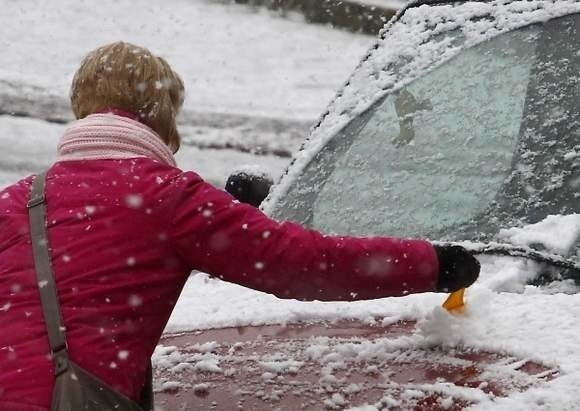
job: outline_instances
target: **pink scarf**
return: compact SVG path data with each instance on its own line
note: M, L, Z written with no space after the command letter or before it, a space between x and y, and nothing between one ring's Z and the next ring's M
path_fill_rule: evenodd
M159 135L146 125L127 117L110 113L101 113L99 114L92 114L82 119L73 122L65 132L58 145L58 161L90 159L120 159L140 157L147 157L176 168L176 161L170 149L162 140Z

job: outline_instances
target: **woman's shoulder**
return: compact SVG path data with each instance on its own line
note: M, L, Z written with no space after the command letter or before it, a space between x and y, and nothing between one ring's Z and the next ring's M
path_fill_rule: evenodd
M133 158L114 158L100 159L59 161L50 169L48 179L53 178L57 179L62 177L76 179L93 179L128 184L132 186L147 185L162 185L203 180L198 174L192 171L184 171L179 168L145 157L135 157Z
M18 210L22 210L27 204L32 182L34 177L33 175L24 178L13 184L1 188L0 193L0 215L16 212Z

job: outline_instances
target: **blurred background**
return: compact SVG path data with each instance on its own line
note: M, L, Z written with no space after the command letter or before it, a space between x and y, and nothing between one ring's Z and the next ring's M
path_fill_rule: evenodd
M313 124L377 36L378 31L403 3L394 0L168 0L164 3L141 0L104 0L97 2L85 0L0 0L2 36L0 40L0 142L3 154L0 158L0 187L49 165L54 160L56 143L72 116L68 101L69 86L74 72L83 56L92 49L114 41L122 40L146 47L165 58L183 78L186 88L186 101L179 120L184 145L177 158L181 168L195 170L212 183L222 186L231 170L246 164L258 164L269 170L276 179Z

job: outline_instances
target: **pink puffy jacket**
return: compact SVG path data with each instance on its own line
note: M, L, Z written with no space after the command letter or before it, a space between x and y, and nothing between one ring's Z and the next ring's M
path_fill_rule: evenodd
M82 160L57 162L50 170L47 183L48 231L56 278L72 359L91 372L132 399L137 399L144 382L147 364L190 272L200 270L230 281L285 298L331 300L371 299L433 290L437 280L438 264L434 249L428 242L376 237L365 239L326 236L294 224L273 221L257 209L237 202L229 194L210 185L193 172L185 172L147 158L116 160ZM0 193L0 410L48 410L54 378L34 267L26 206L32 179L28 177Z

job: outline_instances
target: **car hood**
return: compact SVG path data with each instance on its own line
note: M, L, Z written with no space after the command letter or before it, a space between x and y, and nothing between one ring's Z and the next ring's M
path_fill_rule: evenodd
M387 338L387 341L377 340L372 345L398 343L408 343L417 347L441 347L448 351L454 347L481 352L492 352L519 358L523 361L534 360L548 367L558 367L561 376L548 383L535 385L523 393L496 400L484 399L478 402L474 409L536 409L537 401L542 401L548 409L573 409L580 400L577 383L580 379L580 353L577 348L577 339L580 334L580 294L576 294L573 284L560 282L544 287L525 285L528 279L536 274L538 267L533 261L509 257L483 256L481 279L465 293L467 305L464 314L455 316L440 308L447 295L432 293L418 294L405 297L346 303L301 302L285 300L213 279L201 274L190 278L169 323L167 333L221 328L322 321L330 322L351 319L378 326L388 326L402 320L416 321L415 330L408 336ZM221 363L219 356L210 356L215 366L226 365L226 360ZM277 361L296 360L282 356ZM432 389L450 389L442 384ZM205 361L199 367L212 365ZM366 341L363 335L358 341Z
M543 379L543 371L533 374L542 380L530 383L522 393L515 389L507 396L490 396L483 385L470 390L455 391L447 382L435 381L421 387L443 395L463 398L476 409L536 409L539 400L549 409L573 409L580 399L576 386L580 376L580 353L577 349L577 339L580 334L580 290L572 280L548 282L541 286L528 284L551 266L558 270L567 264L576 265L575 261L557 253L569 253L575 238L575 227L570 216L553 216L542 222L525 227L506 230L499 236L504 242L490 243L460 242L478 257L482 265L480 279L466 292L466 310L460 315L452 315L441 307L447 295L436 293L415 294L404 297L346 303L301 302L281 299L199 274L192 276L187 283L168 325L165 339L154 355L158 376L168 390L175 386L170 384L183 378L182 372L189 370L195 374L217 372L220 377L209 377L209 386L202 377L193 388L215 394L224 388L218 383L224 371L241 366L237 361L256 361L263 366L295 366L305 360L281 349L288 341L255 343L256 333L267 335L268 324L330 324L330 334L316 329L308 339L278 326L273 336L277 339L284 335L292 340L292 347L304 347L303 353L313 352L309 346L330 345L340 352L355 352L355 361L364 361L364 356L383 348L394 347L401 350L402 357L415 356L426 363L417 364L418 369L443 361L437 354L424 357L425 349L457 354L461 362L465 353L472 352L485 357L489 353L496 355L493 366L483 374L491 372L509 380L506 384L517 384L519 367L530 362L551 373L558 369L556 378ZM260 344L258 357L245 356L242 351L239 358L230 355L236 344L227 345L220 335L229 335L236 330L241 346ZM191 332L190 336L202 335L199 330L213 330L204 344L180 343L175 334ZM353 321L360 329L352 335L344 335L341 326L345 321ZM405 334L389 332L394 325L402 323L412 324ZM442 363L447 367L459 360L449 358ZM161 396L168 401L176 399L164 392ZM530 246L543 247L544 251L533 250ZM367 333L365 325L376 331ZM551 242L559 234L558 242ZM277 373L265 370L268 375Z

